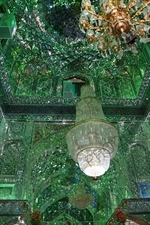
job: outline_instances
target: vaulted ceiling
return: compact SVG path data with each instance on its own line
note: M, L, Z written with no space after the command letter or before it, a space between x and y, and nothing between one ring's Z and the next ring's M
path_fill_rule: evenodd
M149 44L137 43L138 54L126 51L122 59L118 59L116 54L104 58L98 51L89 46L83 34L80 30L78 24L81 0L63 0L12 1L0 1L0 13L10 12L15 15L17 26L16 35L11 39L1 39L1 55L0 59L1 71L0 101L2 110L1 119L4 128L1 142L4 147L1 152L0 169L0 188L9 187L5 190L10 199L27 199L33 208L39 208L43 214L44 221L50 221L44 224L100 224L106 224L113 211L123 198L137 198L142 196L140 190L149 190L149 186L137 186L150 183L150 164L146 154L149 150L149 131L150 89L150 48ZM96 96L102 100L103 109L106 116L118 129L120 140L118 154L112 162L109 171L103 176L97 180L85 176L69 155L66 143L65 137L70 125L74 124L75 114L75 104L80 96L79 88L84 83L90 83L95 90ZM68 202L70 197L81 193L83 185L87 193L93 196L92 204L84 209L74 207ZM98 0L91 1L98 7ZM135 202L133 209L137 207Z
M7 41L2 39L2 52L3 56L1 59L3 69L2 72L2 84L5 95L5 100L7 104L20 105L57 105L74 105L75 98L69 99L63 98L63 80L75 77L79 77L90 83L95 89L96 95L102 99L104 107L109 108L113 108L113 113L117 113L114 107L120 108L119 113L122 113L121 107L124 108L123 112L128 114L133 108L138 108L137 113L146 113L146 110L149 92L149 57L150 53L148 45L137 43L138 54L136 55L131 52L125 52L122 59L117 59L117 55L112 55L107 58L103 58L100 53L87 43L83 33L80 30L78 22L80 11L80 1L48 1L43 1L17 2L9 1L1 5L1 11L9 11L15 15L17 26L17 31L14 39ZM93 1L97 6L99 1Z

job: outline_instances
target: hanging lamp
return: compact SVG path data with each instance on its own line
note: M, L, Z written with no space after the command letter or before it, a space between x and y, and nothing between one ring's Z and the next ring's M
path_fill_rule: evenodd
M77 102L76 109L76 115L75 126L69 130L66 136L66 139L69 151L74 161L78 163L81 170L87 175L93 177L97 177L103 175L108 169L110 165L110 160L115 156L118 146L118 134L117 130L114 125L106 120L103 112L101 104L100 99L96 98L93 90L90 85L83 85L81 88L81 99Z

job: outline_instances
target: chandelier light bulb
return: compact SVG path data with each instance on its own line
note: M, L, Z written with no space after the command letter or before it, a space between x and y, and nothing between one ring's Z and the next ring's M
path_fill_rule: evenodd
M81 99L77 102L76 109L76 117L75 126L69 130L66 136L67 145L70 153L75 162L78 162L80 168L87 176L96 177L103 175L109 168L110 164L110 160L115 156L117 150L118 144L118 133L115 127L105 119L100 100L94 96L94 91L90 85L83 85L81 88Z
M110 154L106 151L102 149L95 148L91 148L83 151L78 154L78 161L80 169L87 175L90 176L95 177L103 175L108 169L110 164Z

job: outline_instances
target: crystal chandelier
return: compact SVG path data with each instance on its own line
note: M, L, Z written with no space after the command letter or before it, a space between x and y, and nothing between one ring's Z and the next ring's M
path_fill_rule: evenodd
M94 97L94 91L90 85L83 85L81 88L81 99L77 102L76 109L76 117L75 126L69 130L66 136L67 145L71 155L75 162L78 162L80 169L87 175L93 177L97 177L103 175L108 169L110 164L110 160L115 156L117 150L118 144L118 133L115 127L105 119L102 109L100 101L98 98Z
M118 57L122 57L124 51L130 50L134 53L138 53L137 52L135 45L137 39L145 43L150 41L150 25L149 27L150 21L150 0L126 0L128 1L122 0L99 0L99 12L96 12L93 5L92 5L90 0L82 0L80 20L79 21L81 29L86 35L89 42L94 44L94 45L101 53L103 57L106 57L113 52L119 52Z

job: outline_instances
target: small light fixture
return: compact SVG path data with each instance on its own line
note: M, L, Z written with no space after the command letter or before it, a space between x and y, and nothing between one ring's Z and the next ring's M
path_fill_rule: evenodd
M77 102L76 109L76 115L75 126L69 130L66 136L66 139L69 151L74 161L78 163L81 170L87 175L93 177L97 177L103 175L108 169L110 164L110 160L115 156L118 146L118 133L116 127L106 120L102 108L100 100L94 96L94 91L90 85L83 85L81 88L81 99Z
M79 186L78 186L76 191L69 196L69 202L72 206L77 208L80 209L84 209L90 205L90 203L91 205L94 199L94 196L91 194L87 192L86 191L85 187L83 185L79 184Z

